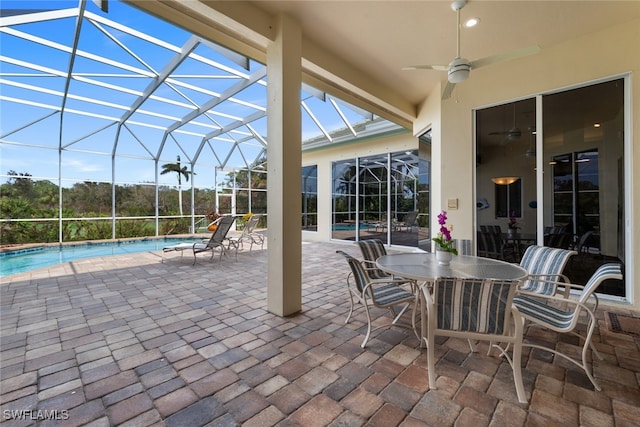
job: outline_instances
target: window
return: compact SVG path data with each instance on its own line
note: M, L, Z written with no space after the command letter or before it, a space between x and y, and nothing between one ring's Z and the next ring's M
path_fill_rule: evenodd
M571 248L577 252L563 272L573 284L584 284L601 264L609 262L625 262L625 185L628 173L625 169L625 79L617 78L612 80L487 108L476 110L476 197L487 202L478 207L476 219L479 231L483 226L506 226L510 210L514 211L521 235L531 235L538 244L562 248ZM625 283L613 280L604 282L598 289L599 293L625 297ZM505 177L516 176L522 179L508 186L492 185L493 177ZM540 124L536 122L536 111L540 108L542 112ZM539 216L543 223L538 227Z
M495 218L509 218L511 217L522 218L522 180L518 178L515 182L508 184L495 184Z
M317 231L317 202L318 198L317 171L317 165L307 166L302 168L302 230Z
M568 232L578 236L588 231L599 229L600 223L600 210L598 150L594 149L587 151L554 156L552 160L554 201L553 210L554 222L556 226L561 225L565 226Z
M545 189L549 194L548 207L545 211L545 230L560 230L569 237L569 246L578 252L564 272L575 284L584 284L599 265L608 262L624 262L625 233L624 190L624 79L616 79L605 82L544 96L542 100L544 148L547 159L544 163ZM599 292L619 296L625 296L624 284L615 281L601 285Z
M332 235L334 239L351 240L380 239L384 242L396 245L417 247L419 242L427 240L428 227L420 225L421 221L420 217L410 225L403 222L409 213L419 210L419 167L418 150L381 154L339 161L332 164L332 173L333 187L332 202L333 206ZM423 189L423 197L428 197L428 187ZM428 206L428 200L423 203ZM427 177L422 177L425 182Z

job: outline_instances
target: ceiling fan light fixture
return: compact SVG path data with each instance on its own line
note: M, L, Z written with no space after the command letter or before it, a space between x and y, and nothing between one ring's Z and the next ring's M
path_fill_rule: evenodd
M470 62L464 58L456 58L449 64L448 77L448 81L452 83L459 83L464 81L468 79L470 74L471 66Z
M497 177L491 178L491 179L494 184L501 185L508 185L512 184L521 178L513 176L505 176L503 177Z
M480 19L475 17L474 17L466 20L463 26L465 27L463 28L471 28L476 26L480 23Z

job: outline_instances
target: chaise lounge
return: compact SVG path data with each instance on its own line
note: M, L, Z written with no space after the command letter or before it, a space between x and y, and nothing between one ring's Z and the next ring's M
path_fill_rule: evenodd
M234 216L223 216L218 220L217 227L208 241L191 243L187 242L181 243L163 248L162 255L162 262L164 262L166 252L180 251L182 256L185 250L192 250L194 258L193 265L195 265L197 259L196 254L204 252L211 251L211 261L213 259L216 249L220 249L220 260L223 254L227 255L227 249L224 244L227 234L235 220Z

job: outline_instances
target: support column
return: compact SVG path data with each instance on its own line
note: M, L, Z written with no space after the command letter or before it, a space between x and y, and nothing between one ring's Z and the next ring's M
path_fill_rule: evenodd
M286 15L280 15L277 21L276 38L267 48L267 61L268 97L267 101L268 121L268 145L267 149L268 161L268 258L267 309L274 314L285 316L293 314L301 310L301 284L302 280L301 255L301 112L300 101L301 79L301 30L299 24Z

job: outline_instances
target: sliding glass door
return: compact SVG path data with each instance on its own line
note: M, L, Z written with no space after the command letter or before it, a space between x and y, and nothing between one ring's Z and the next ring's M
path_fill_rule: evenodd
M544 227L548 232L545 241L548 245L574 249L578 252L571 260L567 273L575 283L584 284L599 265L608 262L623 262L625 258L624 207L624 79L611 81L553 94L542 96L544 157L543 161L545 202ZM601 292L624 297L624 289L620 283L607 282L600 288Z
M536 145L536 98L522 100L476 111L476 214L477 228L476 239L478 255L505 260L511 262L518 262L527 246L536 242L537 238L536 162L537 158Z
M624 220L625 216L624 195L624 78L486 108L476 111L476 140L477 250L480 255L518 262L528 245L537 244L575 250L577 254L570 259L564 271L573 283L584 284L599 265L608 262L625 262ZM623 283L611 281L604 284L598 291L617 296L625 296ZM536 123L536 117L542 117L542 123ZM542 226L537 225L540 217L543 222Z

